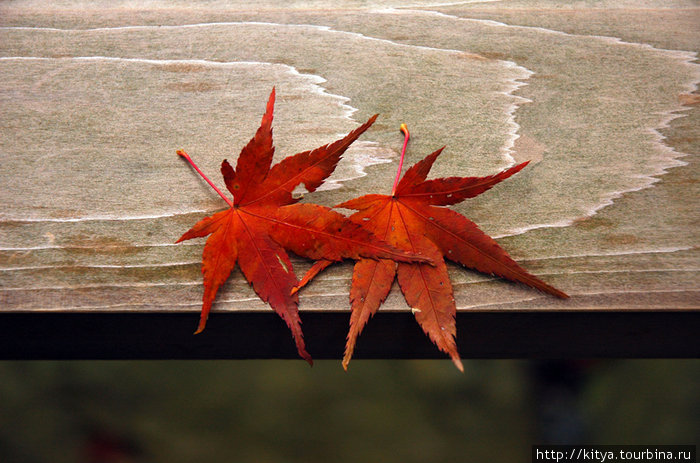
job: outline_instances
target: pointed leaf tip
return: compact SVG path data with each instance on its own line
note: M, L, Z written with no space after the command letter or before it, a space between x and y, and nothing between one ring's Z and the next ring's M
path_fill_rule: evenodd
M197 335L203 332L205 328L206 323L201 323L201 321L196 330L196 331L192 334Z
M266 110L266 117L268 113L269 114L271 120L274 105L276 97L276 91L274 85L268 99Z

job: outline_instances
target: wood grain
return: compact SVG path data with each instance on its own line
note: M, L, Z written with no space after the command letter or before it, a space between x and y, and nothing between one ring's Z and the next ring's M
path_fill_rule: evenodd
M545 348L562 355L606 355L594 342L562 335L536 348L521 339L564 320L583 330L612 322L598 340L612 346L625 323L640 332L659 322L674 329L645 338L659 347L655 350L634 342L630 333L609 351L612 356L681 356L698 353L689 331L697 328L700 280L698 163L700 120L698 100L700 32L687 21L700 14L695 4L650 2L650 14L608 0L594 10L583 7L549 8L537 0L486 9L467 6L399 8L387 1L364 6L298 8L275 6L258 10L243 4L224 9L205 2L192 9L158 2L137 14L123 6L94 5L78 12L68 2L37 8L29 1L0 5L0 253L0 324L10 333L3 346L5 359L23 356L11 343L27 335L72 345L65 335L50 333L54 324L79 339L92 326L169 326L179 331L189 320L194 331L201 302L201 242L172 244L195 221L226 206L174 153L185 148L215 180L223 157L232 161L255 129L271 86L277 86L275 137L278 157L322 145L353 129L370 114L382 113L377 123L346 155L329 185L307 199L329 206L369 192L386 193L394 176L402 140L398 124L407 122L412 134L408 164L447 144L433 175L487 175L528 158L533 162L524 171L476 199L454 207L495 237L527 270L573 296L564 302L523 286L450 265L459 315L458 337L463 356L539 356ZM302 318L310 345L319 337L319 357L341 355L347 318L351 263L332 266L300 293ZM251 323L257 333L274 330L275 316L235 270L219 293L208 331ZM192 339L196 356L285 357L293 346L282 332L263 354L224 343L223 330L211 340ZM153 354L109 348L92 337L78 353L59 349L65 357L189 357L186 341ZM358 345L359 357L440 355L436 350L380 341L370 333ZM409 330L413 315L395 287L372 324ZM297 257L293 266L300 275L312 264ZM469 327L473 322L494 336L493 341ZM27 357L52 357L39 348ZM76 319L87 329L66 329ZM32 333L32 323L45 327Z

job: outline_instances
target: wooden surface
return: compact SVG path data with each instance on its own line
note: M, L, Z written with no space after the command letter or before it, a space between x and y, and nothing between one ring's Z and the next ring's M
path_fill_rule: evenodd
M637 320L640 334L648 320L673 327L668 335L685 341L663 349L663 334L627 338L610 356L698 356L693 338L699 313L698 164L700 118L696 54L700 47L700 9L696 1L601 1L593 8L550 1L476 2L433 7L425 1L400 9L397 2L347 2L344 8L319 0L282 7L273 2L256 2L256 9L242 4L150 2L144 5L66 1L50 6L31 1L0 3L0 299L5 359L20 356L23 326L40 323L35 340L47 342L53 322L79 338L107 312L114 322L112 336L130 337L129 323L164 324L177 330L195 328L202 290L199 264L204 240L173 244L194 222L226 205L174 152L183 148L220 184L218 169L222 158L233 159L257 128L269 90L276 85L278 97L274 131L278 157L318 146L348 132L371 114L380 113L379 121L352 147L325 189L308 196L308 200L330 206L364 193L390 191L402 140L398 125L407 123L413 135L406 162L410 164L443 145L448 145L431 175L487 175L529 158L532 166L478 198L453 206L491 235L525 268L573 296L564 302L527 288L453 266L450 270L460 315L458 336L463 356L539 356L537 349L579 356L605 354L586 338L559 336L535 350L516 340L498 352L479 342L467 319L497 334L499 315L527 316L507 330L510 340L544 329L568 311L581 329L607 324L605 312L621 316L597 342L615 342L617 328ZM331 267L301 293L301 308L311 354L332 357L345 336L351 263ZM261 314L241 336L256 336L277 320L236 270L217 298L208 333L192 339L192 347L225 338L220 330ZM377 341L369 334L358 343L358 356L439 356L438 350L401 348ZM395 287L381 311L395 314L374 323L412 323L410 311ZM84 357L140 357L123 350L94 346ZM68 330L70 313L88 320L85 330ZM269 355L285 357L292 344L282 329L278 336L285 347ZM170 347L173 357L189 357L186 345ZM311 263L296 259L294 268L300 275ZM656 354L640 343L658 341ZM661 318L638 320L645 311ZM220 356L221 348L200 355ZM338 336L320 338L324 330ZM231 357L247 356L239 348Z

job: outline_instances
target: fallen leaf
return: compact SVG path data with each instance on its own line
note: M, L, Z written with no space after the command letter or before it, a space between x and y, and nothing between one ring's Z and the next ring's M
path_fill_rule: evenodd
M184 151L179 151L231 207L200 220L176 242L209 235L204 247L202 263L204 286L203 304L197 334L203 330L218 289L227 279L237 263L256 293L279 314L291 330L300 356L312 364L311 358L305 348L298 309L298 296L291 292L298 282L286 249L301 256L316 260L338 261L344 258L375 258L382 257L405 261L427 259L391 247L374 237L370 232L329 208L313 204L298 204L291 192L302 182L310 193L316 190L333 171L343 153L375 121L376 115L341 139L316 149L287 157L271 167L274 150L272 138L272 124L275 93L273 88L259 129L239 155L235 169L224 159L221 170L227 188L233 195L233 201L229 200L199 169Z
M431 167L444 148L439 149L407 170L402 179L398 182L409 134L402 124L402 129L406 135L397 177L391 195L370 194L340 204L335 207L358 210L350 219L397 248L431 257L435 265L413 262L398 262L388 259L373 260L361 259L355 264L350 292L351 314L343 365L346 370L353 353L357 338L366 324L387 297L395 277L407 302L421 327L438 348L449 355L459 370L464 371L455 342L456 328L456 307L451 284L445 263L445 258L469 268L525 284L561 298L568 296L529 273L521 267L491 238L464 216L445 207L476 196L523 169L528 161L491 176L485 177L451 177L426 180ZM332 262L321 261L315 263L300 283L300 288Z

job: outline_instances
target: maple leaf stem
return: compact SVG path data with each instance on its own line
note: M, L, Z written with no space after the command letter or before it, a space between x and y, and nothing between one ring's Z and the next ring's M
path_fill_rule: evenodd
M407 146L410 136L410 134L407 128L406 124L401 124L400 131L404 133L405 137L400 158L398 169L393 186L391 195L392 197L395 195L397 186L400 179L403 164L406 150Z
M228 204L231 208L233 206L233 202L227 198L221 190L215 186L211 180L202 172L190 157L184 150L177 150L177 154L186 159L189 164L200 174L203 178Z

